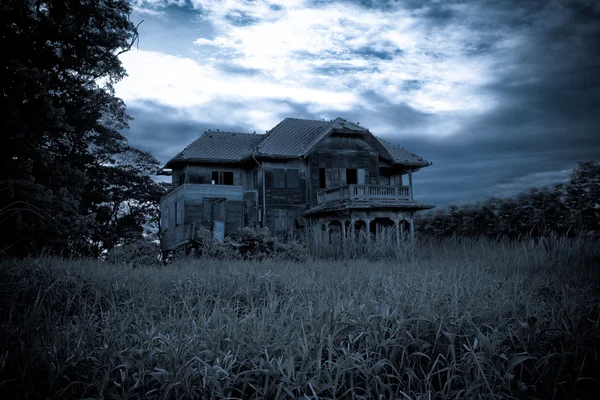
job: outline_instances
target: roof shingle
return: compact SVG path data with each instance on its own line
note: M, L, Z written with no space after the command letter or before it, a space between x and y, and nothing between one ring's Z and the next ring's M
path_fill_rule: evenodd
M229 162L240 161L252 155L252 150L264 137L264 135L243 133L212 131L208 131L194 141L167 163L167 168L171 164L177 161L206 161Z
M286 118L265 134L257 134L211 131L206 132L167 163L166 168L170 168L175 162L182 161L237 162L253 156L293 158L306 155L325 137L333 130L342 130L347 133L367 134L371 135L368 129L340 118L330 121L324 121L290 118ZM394 163L420 167L427 166L431 164L418 156L405 150L401 147L379 138L375 137L388 154Z

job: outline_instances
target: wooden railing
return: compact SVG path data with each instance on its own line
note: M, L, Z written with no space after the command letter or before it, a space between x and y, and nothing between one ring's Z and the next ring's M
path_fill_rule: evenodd
M351 184L341 187L323 190L318 193L318 204L320 205L341 200L406 200L410 199L410 186L365 185Z

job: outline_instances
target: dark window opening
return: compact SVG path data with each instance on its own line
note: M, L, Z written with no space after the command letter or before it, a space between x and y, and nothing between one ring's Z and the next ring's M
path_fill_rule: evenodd
M185 173L181 173L183 174L179 175L179 185L183 185L185 182Z
M212 171L212 173L211 178L214 184L225 185L233 185L234 183L233 172L229 171Z
M348 185L353 184L357 184L358 182L358 180L357 169L348 168L347 170L346 168L346 182Z
M319 187L323 189L327 188L326 187L326 173L325 168L319 168Z
M233 172L228 171L224 171L226 172L223 172L223 180L222 180L224 185L233 185L234 183L233 176Z

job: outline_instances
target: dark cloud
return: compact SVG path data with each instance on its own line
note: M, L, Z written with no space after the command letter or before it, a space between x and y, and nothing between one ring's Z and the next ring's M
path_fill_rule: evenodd
M165 163L182 150L186 146L208 130L225 130L236 132L251 132L247 126L218 124L202 123L189 119L180 110L151 101L141 101L127 107L127 111L135 119L130 124L130 128L124 133L131 145L142 150L151 152L161 163Z
M414 0L400 1L344 0L343 4L352 3L366 9L388 10L403 8L418 20L415 29L421 29L426 35L444 40L455 29L471 33L458 45L469 60L484 56L493 61L493 82L481 89L494 101L494 107L484 113L435 115L416 110L405 104L394 104L379 93L367 91L360 94L364 106L345 112L332 111L312 112L311 104L284 102L290 111L279 118L291 117L329 120L339 116L369 128L384 125L397 127L398 135L388 135L384 138L398 144L434 163L415 174L414 181L416 198L442 206L473 202L494 196L510 196L531 187L563 181L580 160L600 160L600 59L597 54L600 47L600 2L579 0L494 1L490 0L441 2ZM127 135L133 144L152 152L162 161L166 161L208 128L263 132L271 127L232 127L201 124L182 117L176 109L145 102L142 106L128 108L135 118ZM198 37L213 38L211 24L194 17L193 12L150 18L149 35L166 35L167 39L149 38L150 42L157 40L156 50L169 52L179 32L192 41ZM386 61L400 54L380 43L355 50L353 55ZM364 69L344 65L346 53L337 54L338 64L314 68L313 73L332 77ZM244 69L224 61L217 67L228 73L252 75L258 71ZM409 92L417 90L429 82L408 80L401 83L402 91ZM231 22L240 25L255 23L247 14L237 13L231 16ZM333 53L326 55L306 52L293 55L314 60L336 57ZM442 135L446 122L459 127L450 135ZM227 109L248 106L232 102L215 105ZM315 6L331 4L334 0L317 0ZM445 56L442 52L431 55L442 61ZM375 66L369 66L369 71L378 72Z

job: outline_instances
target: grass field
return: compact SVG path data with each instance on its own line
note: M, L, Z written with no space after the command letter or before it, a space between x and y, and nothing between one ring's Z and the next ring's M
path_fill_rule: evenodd
M180 261L166 267L135 268L98 261L62 260L49 258L2 262L0 269L0 395L7 399L26 395L30 398L178 399L189 398L361 398L392 399L483 398L600 398L600 242L584 239L513 243L469 240L422 243L404 259L372 263L365 261L310 261L295 263L268 261L260 263L200 260Z

